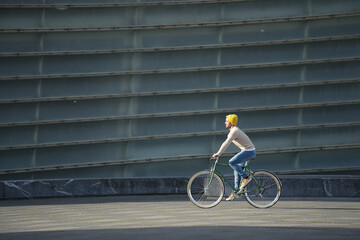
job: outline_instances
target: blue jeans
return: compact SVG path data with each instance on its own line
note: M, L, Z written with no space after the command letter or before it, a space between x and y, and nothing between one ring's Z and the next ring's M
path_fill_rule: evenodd
M250 160L256 156L256 151L255 149L253 150L243 150L237 154L229 160L229 165L234 171L234 186L237 190L239 187L241 177L242 178L247 178L248 176L243 170L241 165L247 161Z

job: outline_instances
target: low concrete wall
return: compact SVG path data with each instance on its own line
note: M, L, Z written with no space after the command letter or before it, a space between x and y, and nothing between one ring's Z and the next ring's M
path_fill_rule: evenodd
M27 180L5 181L0 181L0 199L14 199L31 198L54 197L98 196L121 195L154 194L186 194L186 189L188 178L134 178L130 179L86 179L50 180ZM282 183L282 197L360 197L360 176L322 176L318 175L314 176L305 175L285 176L279 176ZM228 187L227 194L231 191Z
M279 176L283 186L282 192L282 196L287 197L360 197L360 176L351 176L345 175L341 176L335 175L297 175L293 176Z

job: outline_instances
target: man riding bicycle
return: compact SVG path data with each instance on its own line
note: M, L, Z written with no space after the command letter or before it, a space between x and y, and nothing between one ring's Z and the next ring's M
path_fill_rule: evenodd
M236 126L238 121L238 116L234 114L226 115L225 127L230 130L226 140L223 143L217 153L213 154L212 158L216 158L222 155L227 148L232 142L242 150L234 156L229 160L229 165L234 171L234 179L235 189L238 189L238 191L232 193L226 200L229 201L233 200L237 194L241 192L247 184L251 181L251 177L250 177L242 170L241 164L255 157L256 155L256 150L254 145L248 136L240 129ZM241 184L239 189L240 180L241 178Z

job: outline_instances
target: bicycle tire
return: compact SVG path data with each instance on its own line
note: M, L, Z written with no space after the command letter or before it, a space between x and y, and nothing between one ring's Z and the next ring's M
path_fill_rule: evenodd
M210 171L205 170L194 174L190 179L187 186L187 193L190 201L198 207L203 208L210 208L214 207L220 203L223 198L225 191L225 187L223 181L219 175ZM210 181L210 186L209 184Z
M249 204L254 207L263 209L271 207L276 204L280 197L281 193L281 187L282 189L281 183L277 176L272 173L268 171L260 170L262 171L255 171L253 174L253 178L251 182L246 186L245 191L245 198Z

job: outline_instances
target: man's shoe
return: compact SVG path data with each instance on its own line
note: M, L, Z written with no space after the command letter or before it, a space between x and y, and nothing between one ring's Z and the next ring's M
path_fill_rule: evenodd
M230 196L227 198L226 197L226 201L230 201L234 200L235 196L235 194L233 191Z
M252 179L253 178L249 177L247 178L243 178L241 181L241 185L239 189L238 193L242 192L245 187L249 184Z

